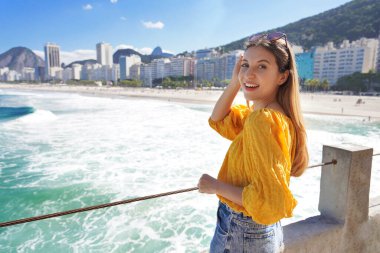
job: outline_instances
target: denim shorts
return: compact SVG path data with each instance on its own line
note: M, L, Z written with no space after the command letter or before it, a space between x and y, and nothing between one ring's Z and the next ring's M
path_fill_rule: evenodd
M245 252L266 253L274 253L281 252L283 248L283 230L280 221L271 225L261 225L252 220L252 218L241 213L237 213L227 206L226 204L219 202L219 205L217 213L217 224L213 238L210 247L210 253L217 253L221 252L226 253L230 252L233 253Z

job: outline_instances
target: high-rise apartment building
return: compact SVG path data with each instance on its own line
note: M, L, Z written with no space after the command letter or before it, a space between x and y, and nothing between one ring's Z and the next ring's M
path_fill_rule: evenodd
M301 81L302 82L309 79L313 79L314 72L314 62L315 48L313 48L309 51L295 54L295 57L298 74Z
M143 62L140 66L140 79L143 83L143 87L144 86L152 88L152 65L150 64L143 64Z
M314 78L321 80L327 80L331 84L335 84L340 77L347 75L353 74L354 72L367 73L371 70L375 70L376 64L376 57L379 43L378 39L371 39L363 38L361 39L350 43L347 39L343 41L339 48L335 48L333 42L329 42L325 47L317 47L315 52L314 67Z
M102 65L105 66L112 66L113 64L113 54L112 52L113 50L111 45L107 43L102 42L97 44L96 43L97 62Z
M132 55L130 56L120 56L119 60L120 70L120 78L121 80L130 79L131 77L130 73L130 69L134 64L138 64L141 63L141 58L137 55Z
M45 58L45 73L48 80L58 78L60 75L61 68L60 63L60 50L59 46L53 43L47 43L44 48Z
M224 81L232 78L232 73L235 65L240 56L245 51L239 50L234 51L230 52L217 57L205 58L198 59L196 62L196 66L194 75L194 79L198 82L202 82L202 80L206 80L210 81L215 80Z
M192 58L190 57L178 57L176 58L171 58L171 62L169 64L170 67L168 71L164 71L170 76L187 76L191 75L191 68Z

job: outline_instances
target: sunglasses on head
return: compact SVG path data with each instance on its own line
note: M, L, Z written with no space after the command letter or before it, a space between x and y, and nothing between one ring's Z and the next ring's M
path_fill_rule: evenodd
M284 38L284 39L286 43L286 47L288 47L287 42L287 37L285 33L281 32L275 32L271 33L267 33L263 34L253 35L249 38L249 41L255 41L259 39L264 38L270 41L271 42Z

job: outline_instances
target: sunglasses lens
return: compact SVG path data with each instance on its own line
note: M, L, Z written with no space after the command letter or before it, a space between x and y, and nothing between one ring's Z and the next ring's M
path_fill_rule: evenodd
M285 37L285 34L280 32L275 32L273 33L272 33L268 35L268 39L272 41L273 40L277 40L283 37Z
M248 40L252 42L258 40L264 37L270 41L272 42L282 38L285 40L285 41L287 45L287 41L286 34L282 32L272 32L274 33L267 34L263 33L265 34L252 35Z

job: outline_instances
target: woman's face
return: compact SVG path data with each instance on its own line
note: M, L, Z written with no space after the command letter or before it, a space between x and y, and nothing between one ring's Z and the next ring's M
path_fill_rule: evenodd
M274 101L279 86L286 81L288 71L281 74L274 55L262 47L258 46L256 47L251 47L246 50L244 54L239 74L239 80L246 99L252 101L265 103Z

